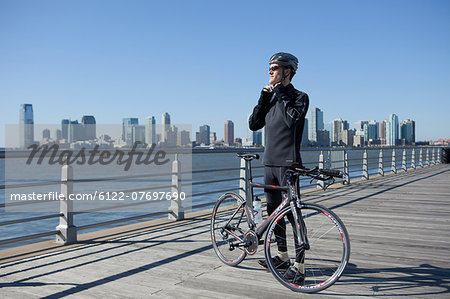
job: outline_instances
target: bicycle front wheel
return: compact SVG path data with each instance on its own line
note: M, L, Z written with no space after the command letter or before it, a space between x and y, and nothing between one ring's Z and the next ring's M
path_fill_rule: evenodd
M246 253L243 247L236 247L235 245L243 241L245 233L249 230L250 226L248 224L245 212L245 202L239 194L231 193L226 193L219 198L213 210L210 228L212 244L215 252L221 261L230 266L237 266L246 257Z
M343 272L348 262L350 253L350 245L348 233L343 223L336 214L327 208L317 204L308 203L302 205L301 212L304 225L300 223L306 230L306 234L309 241L309 249L299 244L297 237L299 229L296 228L292 212L290 207L284 209L271 223L268 229L265 240L265 255L270 270L277 280L290 289L297 292L313 293L326 289L336 282ZM287 252L289 259L289 263L283 263L283 268L270 257L276 256L279 252Z

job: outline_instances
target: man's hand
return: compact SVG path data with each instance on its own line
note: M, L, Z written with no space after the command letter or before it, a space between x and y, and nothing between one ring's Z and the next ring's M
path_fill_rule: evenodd
M268 106L273 95L273 87L269 85L266 85L262 90L260 98L258 102L259 105L262 106Z
M263 92L270 93L274 92L273 91L273 86L269 85L267 85L263 88Z

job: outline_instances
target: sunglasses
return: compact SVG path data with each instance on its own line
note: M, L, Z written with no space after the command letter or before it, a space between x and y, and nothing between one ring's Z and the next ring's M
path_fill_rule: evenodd
M279 69L281 67L277 65L275 65L270 67L269 68L269 73L271 71L275 71Z

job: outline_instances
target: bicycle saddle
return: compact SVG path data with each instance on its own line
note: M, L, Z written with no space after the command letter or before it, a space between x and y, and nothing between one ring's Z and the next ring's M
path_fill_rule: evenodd
M258 159L260 158L259 154L242 153L239 153L237 154L239 158L244 158L242 159L249 160Z

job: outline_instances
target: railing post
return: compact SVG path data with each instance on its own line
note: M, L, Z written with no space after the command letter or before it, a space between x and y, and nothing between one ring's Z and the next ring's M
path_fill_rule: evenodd
M383 159L383 151L384 150L380 149L379 156L379 162L378 173L380 176L384 176Z
M367 150L365 150L363 154L363 178L366 178L364 179L369 180L368 163L368 159Z
M239 194L245 201L246 199L246 183L247 179L246 176L245 163L245 159L241 159L240 170L240 175L239 190Z
M392 153L392 157L391 172L395 174L396 172L397 174L396 163L396 157L395 148L394 148Z
M430 159L429 152L429 148L427 148L426 155L426 165L429 166L430 164L429 157Z
M345 178L343 182L345 184L350 184L349 167L348 157L348 153L345 149L344 154L344 168Z
M73 170L72 166L68 165L64 165L62 168L61 177L62 184L61 185L61 193L64 197L64 199L60 199L60 220L59 224L56 228L59 232L56 236L56 243L63 244L69 244L77 242L77 229L74 225L73 208L73 200L70 199L70 195L73 194Z
M407 168L406 155L406 148L403 149L402 162L402 170L405 172L407 172Z
M319 156L319 169L324 169L324 159L323 152L322 150ZM325 190L325 182L321 180L320 181L319 179L317 188L323 188L321 189Z
M435 165L436 164L435 155L435 149L437 148L433 148L432 153L432 159L431 164Z
M412 152L411 163L411 167L412 169L416 169L415 158L415 150L413 147Z
M419 159L419 165L422 169L424 167L423 162L423 148L420 148Z
M443 163L441 161L442 152L442 148L438 148L437 151L437 163L439 164Z
M172 185L171 190L172 194L181 194L181 167L180 162L178 159L178 154L174 154L176 155L172 164ZM179 195L176 200L171 200L169 209L168 218L175 221L184 219L184 211L180 197Z

